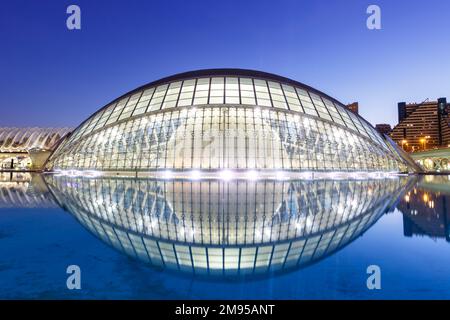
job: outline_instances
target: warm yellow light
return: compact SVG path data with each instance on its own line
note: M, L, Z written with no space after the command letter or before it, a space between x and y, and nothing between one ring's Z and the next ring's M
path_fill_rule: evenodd
M425 203L428 202L429 197L428 196L426 193L423 195L423 200Z
M407 140L403 139L402 142L403 144L407 143Z
M410 196L409 195L405 195L405 201L408 203L410 200Z

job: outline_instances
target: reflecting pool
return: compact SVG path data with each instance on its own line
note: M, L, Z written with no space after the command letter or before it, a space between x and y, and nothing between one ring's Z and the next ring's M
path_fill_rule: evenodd
M450 298L450 182L448 176L405 176L351 179L253 180L205 180L67 176L0 173L0 298L93 298L204 299L321 299ZM66 285L68 265L78 265L81 270L82 290L69 290ZM381 289L369 290L367 268L372 265L380 267Z

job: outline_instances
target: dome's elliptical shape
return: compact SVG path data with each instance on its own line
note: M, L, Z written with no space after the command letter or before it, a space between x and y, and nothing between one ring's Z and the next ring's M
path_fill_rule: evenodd
M398 198L411 183L409 177L358 180L350 179L294 180L285 181L273 180L260 180L256 181L240 180L226 181L220 180L152 179L113 177L92 177L60 175L51 174L44 176L48 186L57 201L94 235L109 245L131 257L146 262L153 266L183 273L210 276L270 275L276 272L285 272L305 267L335 253L359 237L375 223L382 215L394 209Z
M47 170L97 170L105 173L142 175L153 174L163 174L175 177L188 174L192 177L204 176L245 177L284 175L341 173L406 172L414 170L405 155L381 135L366 121L346 108L342 103L317 90L296 81L264 72L236 69L214 69L182 73L147 84L120 97L99 110L80 125L54 152L47 163Z

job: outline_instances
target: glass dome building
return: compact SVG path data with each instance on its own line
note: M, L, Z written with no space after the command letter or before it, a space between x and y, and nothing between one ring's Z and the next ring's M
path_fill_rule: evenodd
M186 173L196 176L221 174L225 176L245 172L251 175L269 175L281 172L285 174L345 172L405 172L415 170L411 161L361 117L353 113L337 100L313 88L293 80L264 72L236 69L214 69L182 73L155 81L134 90L116 99L93 114L59 145L45 166L50 170L97 170L116 175L121 173L139 175L164 173L176 176Z

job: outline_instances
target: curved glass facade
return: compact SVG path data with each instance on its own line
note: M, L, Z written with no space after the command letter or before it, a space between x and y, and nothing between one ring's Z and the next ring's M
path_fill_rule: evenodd
M273 181L234 181L210 180L206 181L162 180L99 177L93 178L46 175L46 183L60 204L74 215L88 230L108 244L130 256L154 265L183 272L212 275L256 274L298 268L321 259L343 247L366 231L380 216L393 208L398 197L408 182L408 178L351 180Z
M341 103L314 89L288 79L265 73L242 70L210 70L211 75L207 77L208 71L193 72L164 79L135 90L114 101L97 112L76 129L73 133L52 155L47 165L49 169L63 169L118 171L149 171L165 169L184 170L200 169L205 170L234 169L277 169L297 171L408 171L407 164L398 154L388 147L383 137L367 122L347 109Z

